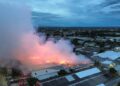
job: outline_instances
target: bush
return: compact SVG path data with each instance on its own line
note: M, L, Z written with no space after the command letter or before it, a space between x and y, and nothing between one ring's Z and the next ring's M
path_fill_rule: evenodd
M16 68L12 68L12 76L13 78L21 76L22 72L21 70Z
M117 71L113 68L110 68L109 71L109 73L113 76L117 75Z
M7 68L4 67L0 67L0 73L4 75L7 75Z
M36 78L29 78L27 79L28 85L29 86L34 86L35 85L37 81L40 81Z
M95 61L94 65L97 66L101 66L101 63L99 61Z
M69 70L72 74L74 71L74 69L69 69Z
M60 70L58 73L58 75L63 76L67 74L69 74L64 70Z

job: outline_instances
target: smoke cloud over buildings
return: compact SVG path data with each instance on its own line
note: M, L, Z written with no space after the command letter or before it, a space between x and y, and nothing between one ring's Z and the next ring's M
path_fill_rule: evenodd
M13 61L18 61L22 64L28 67L32 67L36 65L43 65L52 63L59 64L69 64L82 63L86 63L90 61L85 58L81 57L77 58L79 57L73 53L73 50L74 46L67 40L62 39L56 42L56 44L53 40L49 40L45 41L45 35L40 36L40 37L36 35L34 29L32 25L31 17L31 13L30 9L26 6L17 4L2 2L4 3L0 3L0 65L9 65L14 66L17 64Z

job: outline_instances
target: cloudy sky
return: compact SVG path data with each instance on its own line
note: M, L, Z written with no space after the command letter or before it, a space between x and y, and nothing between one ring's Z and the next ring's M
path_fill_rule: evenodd
M33 23L36 25L47 26L120 26L120 0L6 0L6 2L8 2L8 1L12 3L12 2L19 3L23 3L27 5L31 8L32 12Z

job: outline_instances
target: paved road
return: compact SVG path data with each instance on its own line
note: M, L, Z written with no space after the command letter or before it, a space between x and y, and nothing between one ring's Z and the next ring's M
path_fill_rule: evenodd
M106 86L115 86L119 81L120 83L120 77L115 79L114 79L110 81L107 83L106 82Z

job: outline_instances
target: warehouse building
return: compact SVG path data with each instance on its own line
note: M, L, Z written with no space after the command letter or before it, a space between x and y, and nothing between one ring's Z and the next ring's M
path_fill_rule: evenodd
M107 80L103 75L101 71L96 67L91 67L93 68L89 68L75 73L66 75L66 76L61 77L49 80L42 82L42 86L89 86L87 85L92 86L96 86L107 81Z

